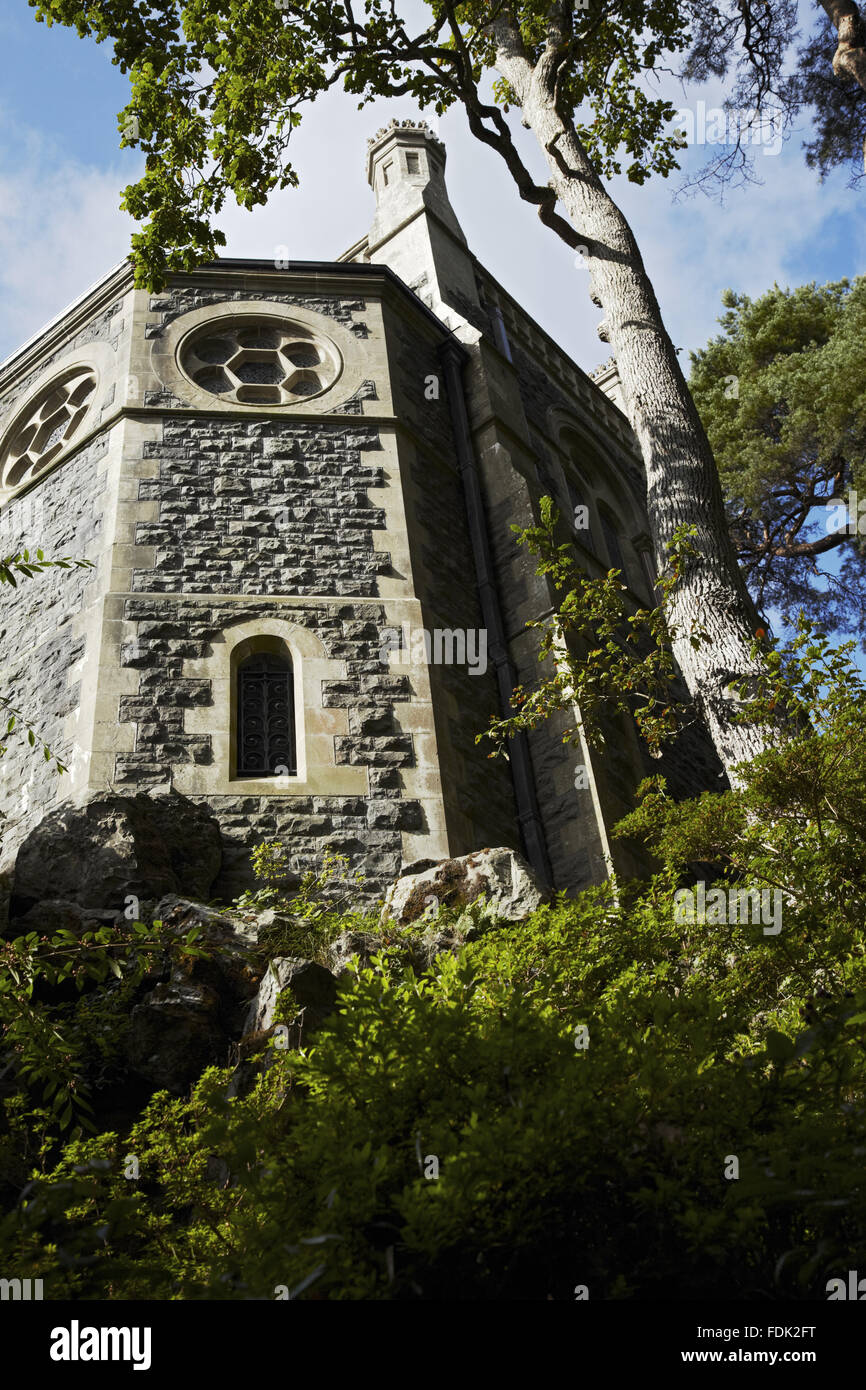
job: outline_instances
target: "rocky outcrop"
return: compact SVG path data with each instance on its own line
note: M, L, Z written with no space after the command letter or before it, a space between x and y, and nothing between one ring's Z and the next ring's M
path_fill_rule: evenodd
M95 909L122 911L128 896L152 900L168 893L184 892L197 899L207 899L221 865L221 837L216 819L204 808L181 796L117 795L98 792L79 805L64 805L43 818L22 843L15 864L10 907L10 919L18 919L46 897Z
M132 1010L131 1027L126 1049L127 1061L134 1072L156 1090L164 1089L180 1096L208 1065L226 1065L230 1038L219 993L202 982L174 978L168 982L159 984Z
M382 934L350 930L343 933L332 942L329 947L330 967L338 978L347 972L350 962L357 962L359 969L368 966L372 957L384 948L385 944Z
M352 970L363 970L371 965L373 958L381 952L389 952L393 956L396 949L405 964L420 973L430 968L439 955L457 951L481 934L483 926L470 921L439 930L434 919L426 922L422 919L414 924L414 930L397 937L395 930L399 924L387 921L378 932L347 931L335 939L329 946L330 967L338 979L348 975Z
M243 1097L254 1086L259 1075L270 1068L275 1058L274 1045L282 1049L294 1049L306 1045L310 1037L334 1009L337 991L337 979L331 971L316 962L290 957L275 957L268 965L256 996L249 1007L239 1048L239 1061L227 1088L227 1097ZM280 996L285 994L280 1011L280 1023L288 1030L275 1039L277 1007Z
M336 997L337 981L333 973L325 967L312 961L279 956L270 962L261 981L257 995L249 1007L244 1028L244 1036L271 1029L274 1025L276 1004L281 993L289 992L293 1020L292 1031L297 1030L299 1034L317 1027L332 1010Z
M114 1096L122 1087L137 1095L163 1089L182 1096L208 1066L236 1065L228 1094L241 1095L274 1060L274 1047L302 1048L335 1009L339 980L353 964L363 969L379 951L395 952L419 972L429 967L440 953L457 950L495 919L522 920L545 900L545 892L526 863L508 848L487 849L445 861L422 860L408 865L390 889L376 930L349 929L330 945L325 964L287 952L306 951L304 920L278 908L217 910L204 904L220 869L221 845L218 824L208 810L179 796L97 794L78 805L64 805L43 819L20 847L12 881L11 931L49 935L62 930L74 933L124 921L128 899L138 899L134 911L180 940L195 929L198 954L158 948L123 1006L123 1022L105 1084ZM92 981L87 988L116 988ZM289 1030L274 1037L278 1022ZM268 961L270 951L285 952Z
M174 935L183 936L195 928L200 932L199 940L213 956L213 960L200 960L197 965L197 970L215 972L212 982L222 988L222 982L239 994L249 989L251 963L257 960L258 929L256 924L242 920L229 912L221 911L184 897L168 894L156 904L153 915L154 921L161 921Z
M493 849L484 849L468 855L438 862L424 861L410 865L387 892L381 915L381 921L404 925L424 919L433 922L441 908L462 908L483 899L483 916L516 921L527 917L547 900L548 894L524 859L511 849L500 847Z
M62 930L69 931L78 936L85 932L114 924L120 914L116 911L85 907L77 903L51 899L44 899L34 905L23 915L14 920L15 935L24 935L35 930L40 935L50 936Z
M166 967L166 975L133 1008L125 1055L131 1070L155 1088L181 1095L207 1065L227 1065L232 1046L240 1035L250 998L256 994L263 967L256 954L256 934L253 928L195 902L169 894L157 904L154 917L180 936L197 927L208 956L189 957Z

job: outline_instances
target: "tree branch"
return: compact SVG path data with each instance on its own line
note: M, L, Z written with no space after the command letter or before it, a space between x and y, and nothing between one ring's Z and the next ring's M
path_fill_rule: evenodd
M471 59L455 16L452 0L445 0L445 7L457 51L461 59L458 72L454 77L452 86L465 106L471 132L475 137L495 150L503 159L517 186L521 198L537 206L540 220L553 231L572 249L582 244L581 238L569 222L555 211L557 197L554 189L548 185L537 185L527 170L514 144L508 124L499 108L480 102L472 71ZM484 124L485 119L491 120L496 128L494 132ZM443 79L441 68L436 68L437 74ZM496 21L496 27L505 22L500 19ZM519 35L512 36L519 43Z

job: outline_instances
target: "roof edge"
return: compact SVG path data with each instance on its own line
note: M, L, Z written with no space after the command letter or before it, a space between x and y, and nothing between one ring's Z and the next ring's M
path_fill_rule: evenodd
M125 259L116 264L109 271L46 323L34 334L17 347L12 353L0 361L0 379L4 375L9 367L78 310L113 286L114 281L132 277L132 265Z

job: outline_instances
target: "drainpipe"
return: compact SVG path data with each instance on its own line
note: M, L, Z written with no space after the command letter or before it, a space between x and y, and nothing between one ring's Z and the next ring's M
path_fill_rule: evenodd
M467 411L462 374L467 355L456 339L450 339L441 348L449 408L465 502L483 621L488 635L488 651L494 666L501 710L504 716L512 714L510 699L516 683L516 674L509 657L486 524L482 494ZM539 812L527 736L521 731L509 741L509 760L524 851L534 871L548 885L552 884L552 874Z

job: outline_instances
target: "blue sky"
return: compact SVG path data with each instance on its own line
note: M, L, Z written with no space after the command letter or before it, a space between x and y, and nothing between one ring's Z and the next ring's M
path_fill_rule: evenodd
M110 62L110 50L60 27L37 24L24 0L6 0L0 26L4 71L0 102L0 358L5 356L126 255L132 222L118 211L119 189L138 175L139 155L119 148L115 117L127 100L127 81ZM756 295L772 285L852 276L863 272L866 247L863 194L846 189L842 176L822 186L804 165L797 135L777 157L757 155L764 186L729 192L724 206L702 195L675 203L677 176L638 188L618 179L613 190L632 224L675 344L686 349L701 346L715 331L721 290L728 286ZM482 261L587 370L607 356L594 331L600 315L587 298L585 272L575 269L573 256L519 199L500 158L473 140L459 111L441 120L438 131L447 144L449 193L470 243ZM340 92L315 102L294 139L301 187L275 196L267 208L248 213L228 206L219 220L229 239L226 254L270 257L284 243L294 259L333 258L367 230L374 204L364 176L365 139L389 117L415 114L410 104L380 102L361 112ZM531 135L517 127L528 160L541 171ZM702 95L711 107L719 93L707 89ZM699 163L703 152L693 149L684 160Z
M73 31L37 23L25 0L6 0L0 21L3 80L0 89L0 361L127 255L133 222L118 210L121 187L138 177L141 157L133 150L120 150L116 116L128 100L128 81L111 62L110 46L80 40ZM680 176L652 180L641 188L616 179L611 190L631 223L673 339L686 355L716 333L721 291L728 287L756 296L771 286L853 277L866 269L865 193L848 189L841 174L821 185L801 157L802 130L775 156L757 153L756 169L763 183L727 192L724 202L702 195L676 199ZM472 248L487 267L584 369L591 370L609 355L595 332L601 313L590 303L583 264L522 203L500 158L473 139L459 110L436 124L448 152L447 178L451 199ZM418 115L410 103L377 102L358 113L355 100L333 91L310 108L292 143L301 187L275 195L267 206L250 213L227 205L217 222L228 235L227 255L272 257L281 245L296 259L332 259L367 232L375 204L365 176L366 139L390 118ZM677 106L720 105L720 87L669 93ZM542 182L547 176L533 137L515 122L513 128L528 163ZM694 148L682 156L684 171L700 168L708 151ZM804 18L814 8L804 0Z

